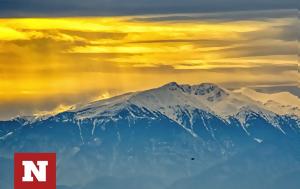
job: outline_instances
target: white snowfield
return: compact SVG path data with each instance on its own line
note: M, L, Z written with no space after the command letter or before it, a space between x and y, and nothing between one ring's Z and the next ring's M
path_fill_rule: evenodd
M269 94L263 93L261 93L249 88L242 88L238 90L233 91L236 93L241 94L261 103L264 104L265 108L276 113L280 115L295 115L300 116L300 99L296 96L288 92L282 92Z
M197 85L180 85L174 82L172 82L161 87L143 91L130 93L103 100L92 102L86 105L76 107L68 112L76 112L77 119L82 119L91 118L99 116L104 116L113 117L120 110L127 108L131 113L130 105L134 105L139 107L142 109L146 109L154 113L160 113L182 126L193 134L192 131L184 126L181 114L183 112L187 113L192 124L193 116L192 112L197 109L213 114L224 120L224 122L229 121L229 117L236 117L246 130L247 125L245 124L248 113L254 113L261 116L266 120L276 127L281 130L276 118L279 115L283 115L296 116L297 120L300 116L299 109L300 105L300 101L298 97L286 92L282 93L270 94L259 93L253 90L244 88L239 90L231 91L210 83L205 83Z

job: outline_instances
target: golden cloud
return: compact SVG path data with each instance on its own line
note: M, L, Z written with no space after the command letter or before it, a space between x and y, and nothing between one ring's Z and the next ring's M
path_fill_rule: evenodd
M296 46L296 40L286 40L286 27L294 22L294 18L283 18L264 20L225 21L213 22L202 20L162 21L138 21L131 17L83 17L81 18L40 18L0 19L0 102L12 102L17 100L29 101L73 94L83 94L90 93L100 95L94 91L101 91L105 94L111 90L122 92L153 87L173 80L190 83L209 82L225 83L232 82L257 82L263 80L267 82L277 82L281 81L292 82L294 78L289 78L287 73L297 73L289 68L281 65L297 65ZM272 66L289 69L272 76ZM235 77L231 77L235 69L240 70ZM262 70L258 74L258 67Z

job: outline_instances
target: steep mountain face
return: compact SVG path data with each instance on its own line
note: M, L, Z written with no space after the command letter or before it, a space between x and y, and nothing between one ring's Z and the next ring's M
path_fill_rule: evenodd
M7 176L6 172L11 171L11 163L14 152L32 151L53 151L57 153L58 161L57 180L60 188L92 189L101 188L165 188L259 188L275 188L281 186L291 187L300 185L300 164L300 118L295 110L284 113L275 112L264 102L257 100L252 96L240 91L229 91L214 84L207 83L198 85L180 85L176 83L170 83L161 87L145 91L130 93L104 100L94 102L74 108L56 115L40 118L17 118L13 120L0 122L0 157L7 162L6 166L0 166L0 187L12 188L12 178Z

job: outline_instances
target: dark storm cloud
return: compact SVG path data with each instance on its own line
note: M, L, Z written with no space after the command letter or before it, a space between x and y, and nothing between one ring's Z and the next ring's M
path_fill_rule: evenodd
M5 17L26 17L39 16L43 17L48 16L88 16L97 15L101 16L124 15L152 14L165 13L211 12L228 11L253 10L278 9L296 9L299 5L298 0L241 0L165 0L88 0L84 1L80 0L63 0L65 1L57 0L0 0L0 16Z
M269 19L278 18L297 18L298 14L298 10L296 9L290 9L284 10L284 9L273 11L275 10L261 10L257 9L257 10L244 11L222 12L214 13L216 12L210 13L204 13L184 14L180 14L162 15L142 16L133 18L133 20L140 21L151 21L155 22L168 21L166 22L174 21L178 22L179 21L202 21L204 20L217 23L244 20L255 20L268 21Z

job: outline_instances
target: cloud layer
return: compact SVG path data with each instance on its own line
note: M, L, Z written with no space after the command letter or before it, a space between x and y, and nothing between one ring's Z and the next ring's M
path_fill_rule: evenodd
M214 82L230 86L237 86L271 84L295 84L300 79L297 70L297 14L294 10L285 11L281 10L276 12L270 11L186 14L150 15L115 17L40 18L6 19L0 19L0 110L2 119L19 114L28 114L51 110L104 97L130 91L154 87L170 81L176 81L186 83Z

